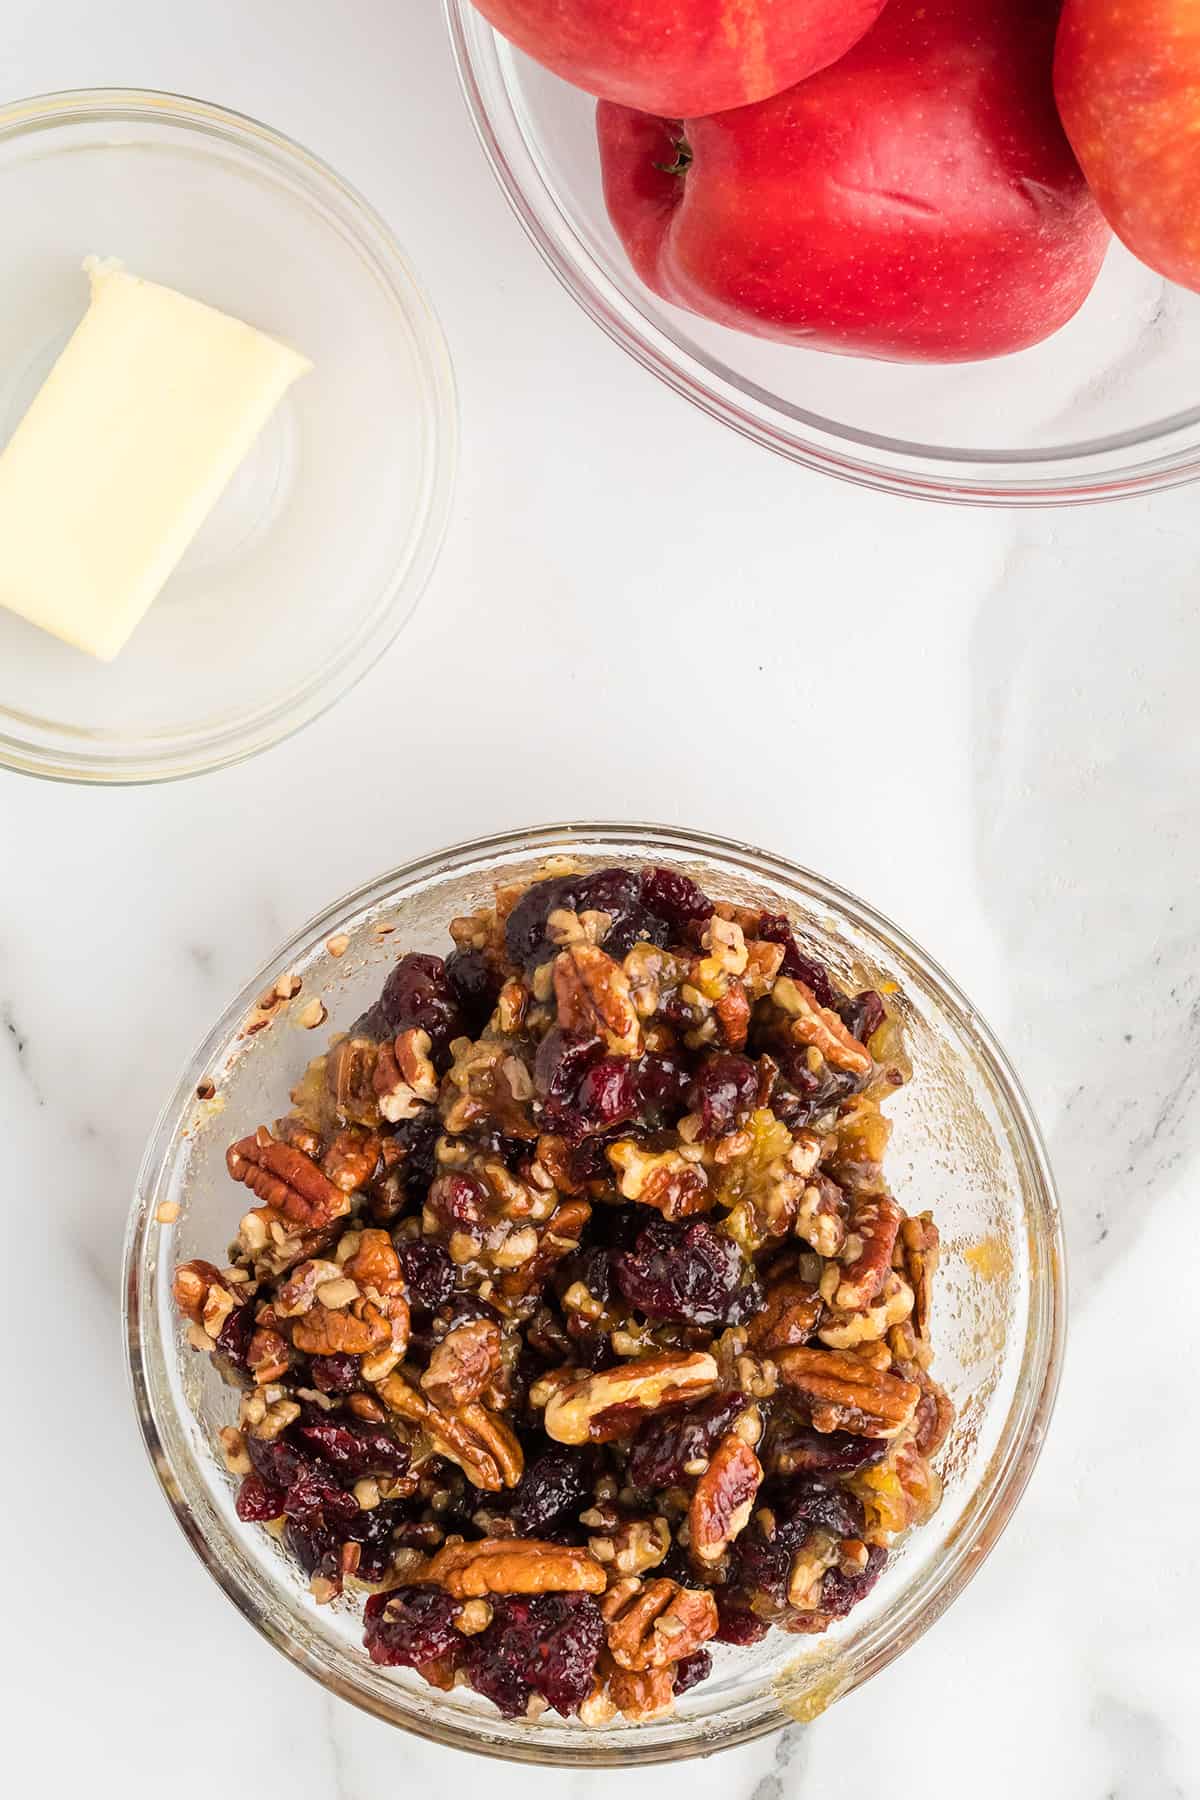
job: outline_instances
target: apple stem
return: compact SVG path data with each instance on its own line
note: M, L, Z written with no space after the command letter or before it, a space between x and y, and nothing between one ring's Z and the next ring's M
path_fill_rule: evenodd
M693 160L693 153L686 139L680 137L674 142L675 160L671 164L657 163L653 165L662 172L669 175L682 176L687 172Z

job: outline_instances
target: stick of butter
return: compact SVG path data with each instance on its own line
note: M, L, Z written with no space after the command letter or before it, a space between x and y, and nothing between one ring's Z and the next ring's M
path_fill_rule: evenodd
M312 366L304 357L259 331L203 304L89 257L90 306L0 458L0 603L36 625L105 661L115 657L158 594L289 386Z

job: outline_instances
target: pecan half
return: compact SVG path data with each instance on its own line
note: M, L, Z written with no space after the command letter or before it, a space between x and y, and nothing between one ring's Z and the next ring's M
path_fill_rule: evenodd
M399 1034L392 1042L381 1045L373 1074L373 1088L381 1116L390 1123L398 1123L415 1117L438 1098L438 1081L430 1055L432 1046L429 1034L419 1029L409 1029Z
M324 1076L325 1088L332 1100L338 1118L345 1123L355 1123L371 1128L379 1123L379 1113L373 1083L374 1070L378 1052L378 1045L369 1037L347 1037L331 1047L325 1066Z
M618 1713L630 1723L644 1724L668 1715L674 1710L675 1700L674 1690L675 1668L673 1664L660 1668L635 1672L614 1666L605 1683L604 1692L610 1709L609 1718ZM592 1711L584 1723L603 1723L600 1711ZM585 1718L582 1706L579 1717Z
M846 1235L846 1200L840 1188L827 1177L820 1175L803 1190L793 1230L796 1236L810 1244L822 1257L835 1258L843 1248Z
M516 1487L524 1471L524 1458L519 1440L507 1422L497 1413L475 1401L447 1410L437 1407L398 1372L391 1373L377 1385L378 1395L392 1411L423 1428L436 1452L459 1466L470 1481L484 1492L500 1492L504 1487Z
M433 1556L424 1573L424 1580L439 1585L456 1598L484 1598L490 1595L565 1592L603 1593L607 1583L603 1567L586 1549L533 1539L487 1538L469 1543L447 1544Z
M775 1359L781 1383L808 1403L814 1428L824 1432L839 1430L866 1437L892 1437L911 1421L921 1394L919 1387L891 1373L874 1368L861 1357L832 1350L798 1347L777 1352Z
M720 1034L725 1045L732 1050L740 1051L746 1045L751 1011L750 1002L744 987L738 979L731 979L725 993L716 1003L714 1009L720 1028Z
M847 1350L863 1344L878 1342L894 1327L906 1321L913 1308L913 1293L908 1284L898 1275L889 1270L877 1300L862 1310L845 1313L838 1311L828 1312L816 1334L821 1342L834 1349Z
M263 1203L291 1223L307 1229L323 1229L350 1210L350 1200L301 1150L276 1140L265 1126L230 1147L225 1158L232 1178L248 1187Z
M914 1444L919 1454L926 1458L932 1457L945 1441L954 1421L954 1407L944 1389L927 1375L922 1375L920 1382L922 1393L914 1419Z
M775 982L771 999L790 1018L790 1033L794 1041L817 1049L832 1067L857 1076L868 1076L873 1065L869 1053L851 1034L836 1013L820 1004L810 988L800 979L784 977Z
M498 1325L490 1319L475 1319L453 1328L434 1349L427 1369L421 1377L421 1386L435 1404L442 1408L459 1406L480 1398L495 1379L501 1367L501 1334Z
M192 1323L204 1329L207 1335L215 1340L237 1302L216 1266L200 1258L177 1265L173 1278L173 1295L176 1306Z
M639 1024L628 977L621 966L593 944L575 944L559 954L554 963L554 984L558 1023L563 1029L602 1034L612 1055L635 1056L640 1048Z
M298 1318L292 1332L294 1346L306 1354L326 1356L345 1354L364 1357L362 1372L368 1380L382 1379L403 1357L407 1347L410 1321L401 1265L388 1233L376 1228L345 1234L339 1247L339 1263L317 1262L301 1265L279 1291L279 1309L283 1316Z
M687 1355L661 1354L623 1363L559 1387L547 1401L543 1422L547 1435L559 1443L583 1445L604 1434L604 1415L619 1409L630 1414L627 1430L634 1430L642 1414L678 1402L696 1399L711 1390L718 1378L718 1366L713 1355L699 1352Z
M693 1557L700 1565L715 1566L749 1521L754 1499L763 1480L763 1469L755 1452L735 1430L722 1439L696 1485L689 1509L690 1550Z
M645 1584L629 1584L637 1589L608 1618L607 1641L610 1654L621 1668L637 1672L667 1667L693 1654L718 1631L717 1603L709 1590L682 1588L674 1581L659 1577Z
M930 1214L926 1212L919 1215L905 1218L901 1224L899 1236L903 1262L914 1293L913 1323L918 1338L928 1340L932 1282L939 1262L940 1242L938 1230Z
M371 1180L379 1167L382 1154L382 1143L379 1137L361 1126L349 1126L337 1132L320 1162L322 1171L340 1192L351 1194L357 1192Z
M851 1212L843 1252L846 1262L833 1302L839 1311L850 1312L865 1308L875 1299L891 1266L893 1251L904 1212L889 1194L858 1199Z
M542 1287L557 1263L578 1249L581 1235L591 1216L591 1203L580 1200L567 1200L557 1207L538 1233L535 1251L516 1268L511 1268L501 1277L500 1288L506 1299L513 1300L535 1292ZM498 1256L493 1259L499 1264L503 1259Z
M668 1554L672 1541L670 1525L665 1517L657 1516L649 1519L623 1519L588 1537L588 1548L612 1575L622 1578L637 1577L658 1566ZM585 1513L580 1521L586 1525L592 1525L592 1517Z
M815 1334L823 1309L823 1303L819 1290L798 1275L789 1275L772 1282L767 1288L763 1308L748 1324L746 1341L754 1351L768 1354L786 1348L807 1344Z

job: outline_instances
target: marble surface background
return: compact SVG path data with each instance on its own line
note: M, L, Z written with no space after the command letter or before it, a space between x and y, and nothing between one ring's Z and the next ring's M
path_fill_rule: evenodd
M569 1777L474 1763L419 1743L329 1700L242 1624L183 1542L148 1472L127 1402L118 1320L120 1236L142 1141L184 1057L232 992L280 940L337 893L411 854L494 827L569 816L657 817L756 840L830 874L892 914L954 972L1005 1038L1039 1108L1063 1190L1072 1253L1073 1327L1062 1397L1047 1449L1014 1525L964 1598L902 1662L816 1723L679 1773L692 1790L746 1800L871 1800L891 1785L929 1800L1007 1800L1013 1792L1087 1800L1161 1800L1200 1793L1195 1327L1200 1031L1195 493L1076 515L983 516L872 497L797 473L692 411L621 356L562 295L508 216L467 128L433 0L108 0L8 0L0 26L0 93L111 83L180 88L260 115L323 152L391 218L441 308L462 383L464 449L456 516L436 578L404 639L336 713L257 762L193 785L100 794L0 777L0 1117L9 1228L0 1508L6 1626L0 1637L0 1703L13 1793L363 1800L386 1792L604 1795L660 1792L661 1772Z

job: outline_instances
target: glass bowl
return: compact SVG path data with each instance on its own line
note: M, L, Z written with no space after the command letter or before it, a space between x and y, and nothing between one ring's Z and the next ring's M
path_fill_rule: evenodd
M616 341L675 390L746 436L803 465L865 486L924 498L1005 506L1095 501L1171 487L1200 476L1200 297L1166 283L1114 243L1097 287L1078 317L1046 343L1015 356L958 366L890 364L770 344L698 318L659 299L637 281L605 213L595 140L593 99L551 75L504 42L466 0L444 0L467 108L500 185L528 234L570 293Z
M291 389L129 644L113 665L101 665L0 608L0 765L43 776L94 783L145 781L199 773L255 754L314 718L347 691L379 658L408 618L434 564L447 521L456 454L457 408L449 354L433 312L387 225L326 164L266 126L199 101L157 93L102 89L23 100L0 108L0 197L10 261L21 273L0 290L0 445L13 431L86 307L85 255L117 257L137 274L178 288L295 345L315 368Z
M672 828L606 825L549 827L497 836L424 857L347 896L301 930L241 991L201 1045L159 1118L139 1176L126 1245L127 1348L140 1427L163 1490L199 1556L242 1613L274 1644L331 1691L388 1721L446 1744L525 1761L585 1766L656 1762L712 1752L809 1717L880 1670L924 1632L962 1590L1004 1528L1032 1470L1048 1424L1057 1384L1065 1321L1063 1246L1052 1179L1031 1111L1002 1052L970 1004L923 952L869 907L811 873L756 849ZM536 1722L506 1721L469 1689L437 1692L409 1671L374 1668L361 1648L361 1605L348 1600L317 1608L300 1573L266 1532L239 1524L216 1435L236 1414L236 1396L188 1346L171 1303L171 1271L178 1260L220 1252L243 1209L223 1166L226 1144L274 1117L327 1030L345 1028L373 1000L400 948L445 951L447 921L490 900L494 881L527 877L549 856L566 851L585 865L663 861L690 872L718 897L749 904L783 903L806 945L838 971L860 980L897 982L916 1077L889 1105L895 1124L890 1166L900 1202L934 1209L946 1246L934 1320L935 1372L957 1404L959 1422L938 1459L946 1490L941 1512L898 1551L874 1593L825 1638L804 1640L774 1632L754 1651L716 1648L714 1673L664 1722L591 1731L547 1713ZM307 1032L280 1006L267 1029L246 1035L256 996L287 972L303 980L293 1011L318 994L329 1011L328 1028ZM340 957L327 948L334 933L350 940Z

